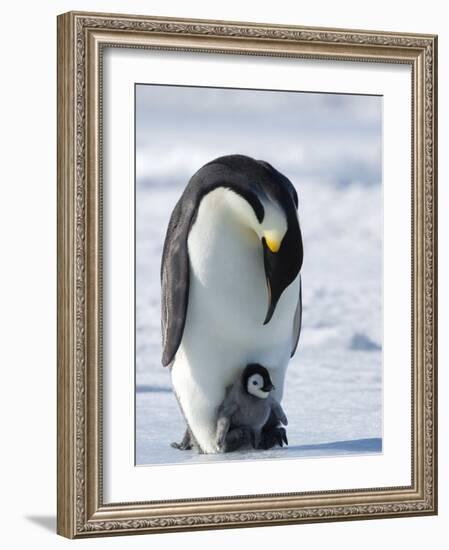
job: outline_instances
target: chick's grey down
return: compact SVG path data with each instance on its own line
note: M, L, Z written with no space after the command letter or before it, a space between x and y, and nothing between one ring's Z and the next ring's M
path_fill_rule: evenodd
M272 395L271 390L274 389L267 370L259 365L249 365L235 383L227 389L225 398L218 411L217 426L217 447L224 452L236 450L245 446L260 448L262 430L271 416L276 425L282 424L287 427L287 418L281 406ZM252 372L262 372L266 382L270 384L265 398L249 392L247 385ZM279 444L288 443L284 433L279 440Z

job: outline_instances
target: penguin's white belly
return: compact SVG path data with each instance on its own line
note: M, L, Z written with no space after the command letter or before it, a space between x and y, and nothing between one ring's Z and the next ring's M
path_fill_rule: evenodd
M211 280L206 287L191 272L189 307L183 338L172 367L172 382L188 424L204 453L216 453L215 438L217 410L224 398L226 388L238 378L247 364L257 362L268 368L275 387L274 396L279 402L282 397L285 372L291 354L293 320L299 293L298 278L286 289L280 299L270 324L263 325L268 301L265 280L258 281L257 275L251 281L241 273L240 282L234 281L235 286L224 284L222 279L215 284Z
M216 453L215 436L217 411L225 396L225 389L238 378L248 363L259 363L267 368L275 386L274 397L281 401L285 374L292 348L293 322L299 294L299 276L283 291L272 318L267 325L263 325L268 305L268 294L263 261L263 251L260 242L255 242L250 235L239 233L238 226L228 219L209 220L203 215L196 222L189 235L190 281L189 299L185 327L181 343L172 366L172 382L187 422L203 452Z

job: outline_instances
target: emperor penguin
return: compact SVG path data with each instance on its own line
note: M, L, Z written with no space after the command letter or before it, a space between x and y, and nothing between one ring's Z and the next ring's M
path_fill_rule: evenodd
M298 214L298 196L291 181L267 162L236 154L220 157L204 165L192 176L175 207L170 218L162 254L161 283L162 364L170 368L173 388L188 428L181 443L173 445L181 449L196 448L202 453L220 453L216 440L216 425L218 410L226 395L226 390L238 377L243 365L258 363L268 368L274 384L273 397L279 404L282 399L285 376L290 357L295 353L300 335L302 310L300 272L303 260L303 246ZM270 417L262 431L261 447L268 448L282 443L282 430L275 418Z

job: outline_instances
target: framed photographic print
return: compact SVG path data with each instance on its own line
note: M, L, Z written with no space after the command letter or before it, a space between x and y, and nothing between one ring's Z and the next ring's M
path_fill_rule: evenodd
M437 366L436 88L437 36L72 12L58 17L58 533L71 538L92 536L435 514L437 510L436 370Z

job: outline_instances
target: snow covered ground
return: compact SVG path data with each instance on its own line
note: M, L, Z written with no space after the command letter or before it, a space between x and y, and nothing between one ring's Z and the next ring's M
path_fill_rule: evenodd
M308 456L321 456L382 452L382 206L381 169L381 99L370 97L175 88L139 86L137 96L136 295L136 465L154 464ZM289 419L288 433L289 447L267 451L240 452L214 456L178 451L170 447L170 441L179 441L184 431L184 423L170 386L169 372L161 366L159 269L162 246L169 215L187 180L201 165L215 157L238 152L266 160L285 173L297 187L300 201L299 211L305 251L303 270L303 327L299 347L288 368L283 405Z

